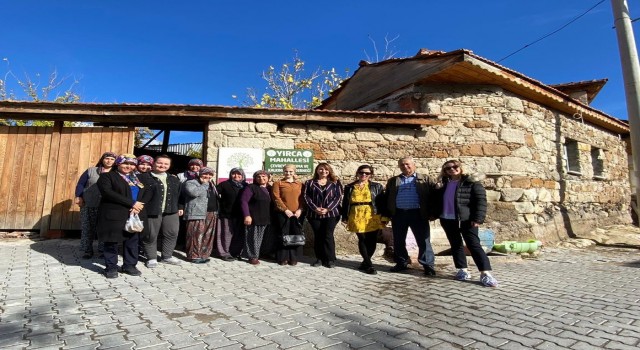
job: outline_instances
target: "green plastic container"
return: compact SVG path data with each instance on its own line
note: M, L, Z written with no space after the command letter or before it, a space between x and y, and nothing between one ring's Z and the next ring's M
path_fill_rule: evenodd
M493 249L499 252L504 253L532 253L538 250L542 245L541 241L534 240L530 240L527 242L505 241L501 243L494 246Z

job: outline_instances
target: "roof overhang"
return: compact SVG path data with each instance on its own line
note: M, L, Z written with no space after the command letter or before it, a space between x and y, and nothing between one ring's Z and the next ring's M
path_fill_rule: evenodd
M420 53L414 57L402 59L392 59L373 64L366 64L360 67L351 78L345 81L319 108L339 109L340 105L356 110L407 87L417 84L478 84L496 85L519 96L572 116L581 116L583 120L618 134L629 134L629 126L627 122L613 117L573 98L564 92L474 54L467 50L458 50L450 52L432 52ZM362 91L368 91L365 99Z
M379 126L383 125L412 127L417 128L437 122L437 117L429 114L353 111L339 111L293 110L239 107L196 105L129 104L70 103L70 104L46 102L12 101L0 101L0 118L6 119L86 122L98 123L102 125L133 126L145 126L158 129L167 128L175 130L197 130L207 125L209 121L220 120L254 121L289 123L316 123L327 125Z

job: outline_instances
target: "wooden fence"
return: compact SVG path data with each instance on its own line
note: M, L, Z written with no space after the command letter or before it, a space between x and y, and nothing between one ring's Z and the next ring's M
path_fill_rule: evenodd
M133 128L63 127L57 125L53 127L26 127L4 126L0 127L0 230L38 230L43 236L49 231L76 230L80 228L79 217L79 209L73 202L75 186L81 174L89 167L94 166L103 152L108 151L119 153L133 152Z

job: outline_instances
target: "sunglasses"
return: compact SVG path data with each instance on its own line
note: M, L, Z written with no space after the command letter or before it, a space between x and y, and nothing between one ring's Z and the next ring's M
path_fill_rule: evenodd
M368 176L371 175L371 172L358 172L358 175L364 175Z
M454 166L449 166L444 168L444 170L448 171L449 170L453 169L457 169L460 167L456 165L452 165Z

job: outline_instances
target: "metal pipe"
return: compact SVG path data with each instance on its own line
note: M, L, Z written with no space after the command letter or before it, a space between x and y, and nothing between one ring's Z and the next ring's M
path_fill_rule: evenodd
M626 0L611 0L615 25L617 36L624 81L627 106L628 118L630 129L630 137L632 149L633 171L635 185L636 201L640 200L640 165L640 98L640 67L638 57L628 6Z

